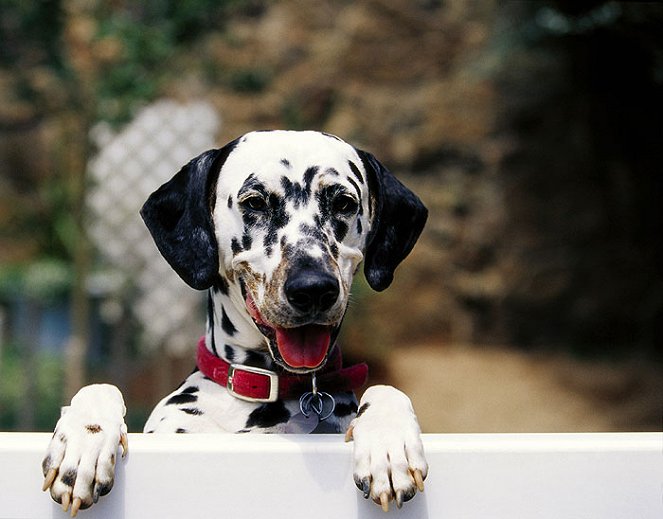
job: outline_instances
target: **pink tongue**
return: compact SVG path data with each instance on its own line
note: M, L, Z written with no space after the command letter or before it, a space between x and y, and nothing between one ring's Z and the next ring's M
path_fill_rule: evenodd
M330 345L331 339L331 328L326 326L316 325L308 325L289 329L276 327L276 338L278 349L285 363L294 368L314 368L319 366L324 360Z

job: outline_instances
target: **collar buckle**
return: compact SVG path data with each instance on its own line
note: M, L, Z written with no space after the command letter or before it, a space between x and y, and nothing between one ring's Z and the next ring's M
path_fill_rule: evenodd
M264 403L274 402L278 400L279 386L279 377L277 373L266 369L246 365L230 363L228 370L228 374L226 386L227 390L235 397L249 402ZM268 377L269 383L269 393L267 397L254 397L243 394L235 390L235 377L237 371L260 375Z

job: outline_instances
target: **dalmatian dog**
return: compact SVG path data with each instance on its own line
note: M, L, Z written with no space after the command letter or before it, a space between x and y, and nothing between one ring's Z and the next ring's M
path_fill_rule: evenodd
M428 213L422 202L369 153L357 149L334 136L317 132L266 131L249 133L219 149L207 151L189 162L169 181L151 195L140 212L162 255L185 282L195 289L208 290L208 316L206 334L198 341L197 368L184 383L156 406L143 429L145 433L180 433L213 432L244 433L330 432L345 433L347 442L353 440L353 473L358 489L387 511L391 500L399 507L421 490L428 471L417 420L409 399L396 388L382 385L368 388L358 403L353 393L366 379L366 365L343 366L335 340L349 302L351 282L362 261L368 285L379 292L390 286L397 265L409 254L424 226ZM45 490L73 516L112 490L118 444L127 452L124 398L116 387L102 384L83 387L63 411L42 464Z

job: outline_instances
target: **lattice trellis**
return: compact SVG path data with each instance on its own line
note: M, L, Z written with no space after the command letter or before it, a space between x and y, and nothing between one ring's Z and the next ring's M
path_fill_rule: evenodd
M100 126L94 133L100 150L90 163L89 168L92 184L87 201L91 216L88 230L92 241L110 266L132 281L138 292L131 309L144 329L144 346L148 348L163 347L174 353L188 350L203 329L199 311L200 293L189 288L172 270L160 255L139 215L139 209L150 194L170 178L193 157L206 150L215 147L215 137L219 131L220 121L213 107L207 103L201 102L182 104L169 100L161 100L145 108L121 132L114 134Z

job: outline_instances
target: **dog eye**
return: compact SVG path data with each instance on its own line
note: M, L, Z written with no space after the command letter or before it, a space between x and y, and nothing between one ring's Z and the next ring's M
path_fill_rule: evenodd
M240 203L242 206L253 211L262 212L267 210L267 203L265 199L261 196L256 194L257 195L251 195L243 199Z
M339 213L343 214L348 215L352 214L356 212L358 208L358 204L356 200L351 195L345 194L340 194L333 199L332 208L335 213Z

